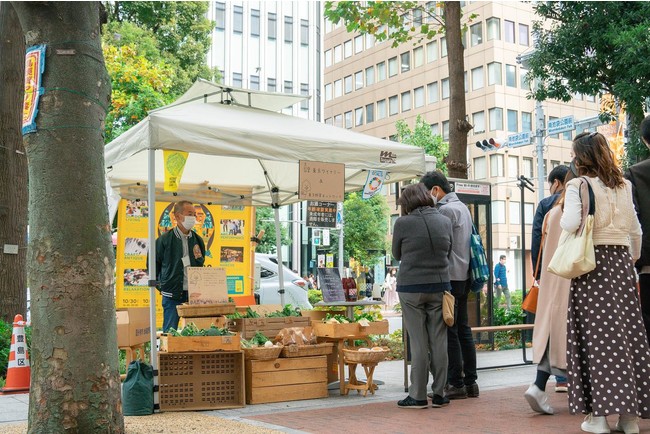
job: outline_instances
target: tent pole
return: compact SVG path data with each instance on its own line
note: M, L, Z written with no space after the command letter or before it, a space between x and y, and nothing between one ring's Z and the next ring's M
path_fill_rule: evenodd
M274 221L276 237L276 254L278 262L279 291L281 304L284 308L285 302L285 294L283 266L281 244L281 230L279 218L279 209L280 205L279 196L279 188L275 186L271 189L272 205L274 212Z
M155 226L155 149L150 148L148 151L148 200L149 213L148 224L149 255L148 262L149 276L150 330L150 351L151 363L155 373L158 367L157 352L156 313L156 290L155 283L157 275L156 265ZM154 392L154 404L158 403L158 392ZM158 380L157 375L154 375L154 385L158 385Z
M341 218L339 233L338 248L338 265L340 277L345 277L344 274L344 222L343 218ZM342 217L342 211L340 216Z

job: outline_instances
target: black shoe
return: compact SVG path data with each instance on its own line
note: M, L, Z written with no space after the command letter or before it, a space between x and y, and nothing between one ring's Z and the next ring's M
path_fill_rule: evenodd
M460 399L466 399L468 395L465 386L457 387L454 386L450 384L449 383L445 389L445 396L451 400Z
M474 398L480 397L479 396L479 387L477 383L474 383L470 385L465 385L465 389L466 391L467 397Z
M428 407L428 400L416 400L409 396L408 395L405 399L398 401L398 407L408 409L423 409Z
M432 407L437 408L443 407L448 405L450 402L449 398L440 396L441 395L433 395L432 402Z

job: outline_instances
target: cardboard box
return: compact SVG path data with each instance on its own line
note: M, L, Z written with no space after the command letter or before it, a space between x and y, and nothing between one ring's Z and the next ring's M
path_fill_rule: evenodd
M150 316L149 307L144 308L130 308L120 309L116 311L118 347L132 347L150 341Z

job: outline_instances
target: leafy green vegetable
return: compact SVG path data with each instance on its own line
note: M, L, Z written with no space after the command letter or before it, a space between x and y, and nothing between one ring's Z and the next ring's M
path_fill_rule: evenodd
M269 339L262 333L258 331L257 331L255 335L251 338L249 342L254 345L263 346Z

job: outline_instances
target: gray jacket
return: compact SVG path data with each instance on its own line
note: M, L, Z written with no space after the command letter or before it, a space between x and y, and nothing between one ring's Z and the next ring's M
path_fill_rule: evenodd
M449 257L451 253L452 239L452 225L450 220L439 212L436 208L424 207L415 210L408 215L399 217L395 223L392 241L392 253L394 258L401 261L397 279L399 285L410 285L449 282Z
M456 194L452 192L447 194L438 202L437 206L441 214L449 218L452 224L453 241L449 267L451 281L464 281L469 278L470 246L470 238L472 231L472 221L470 212L466 205L460 201Z

